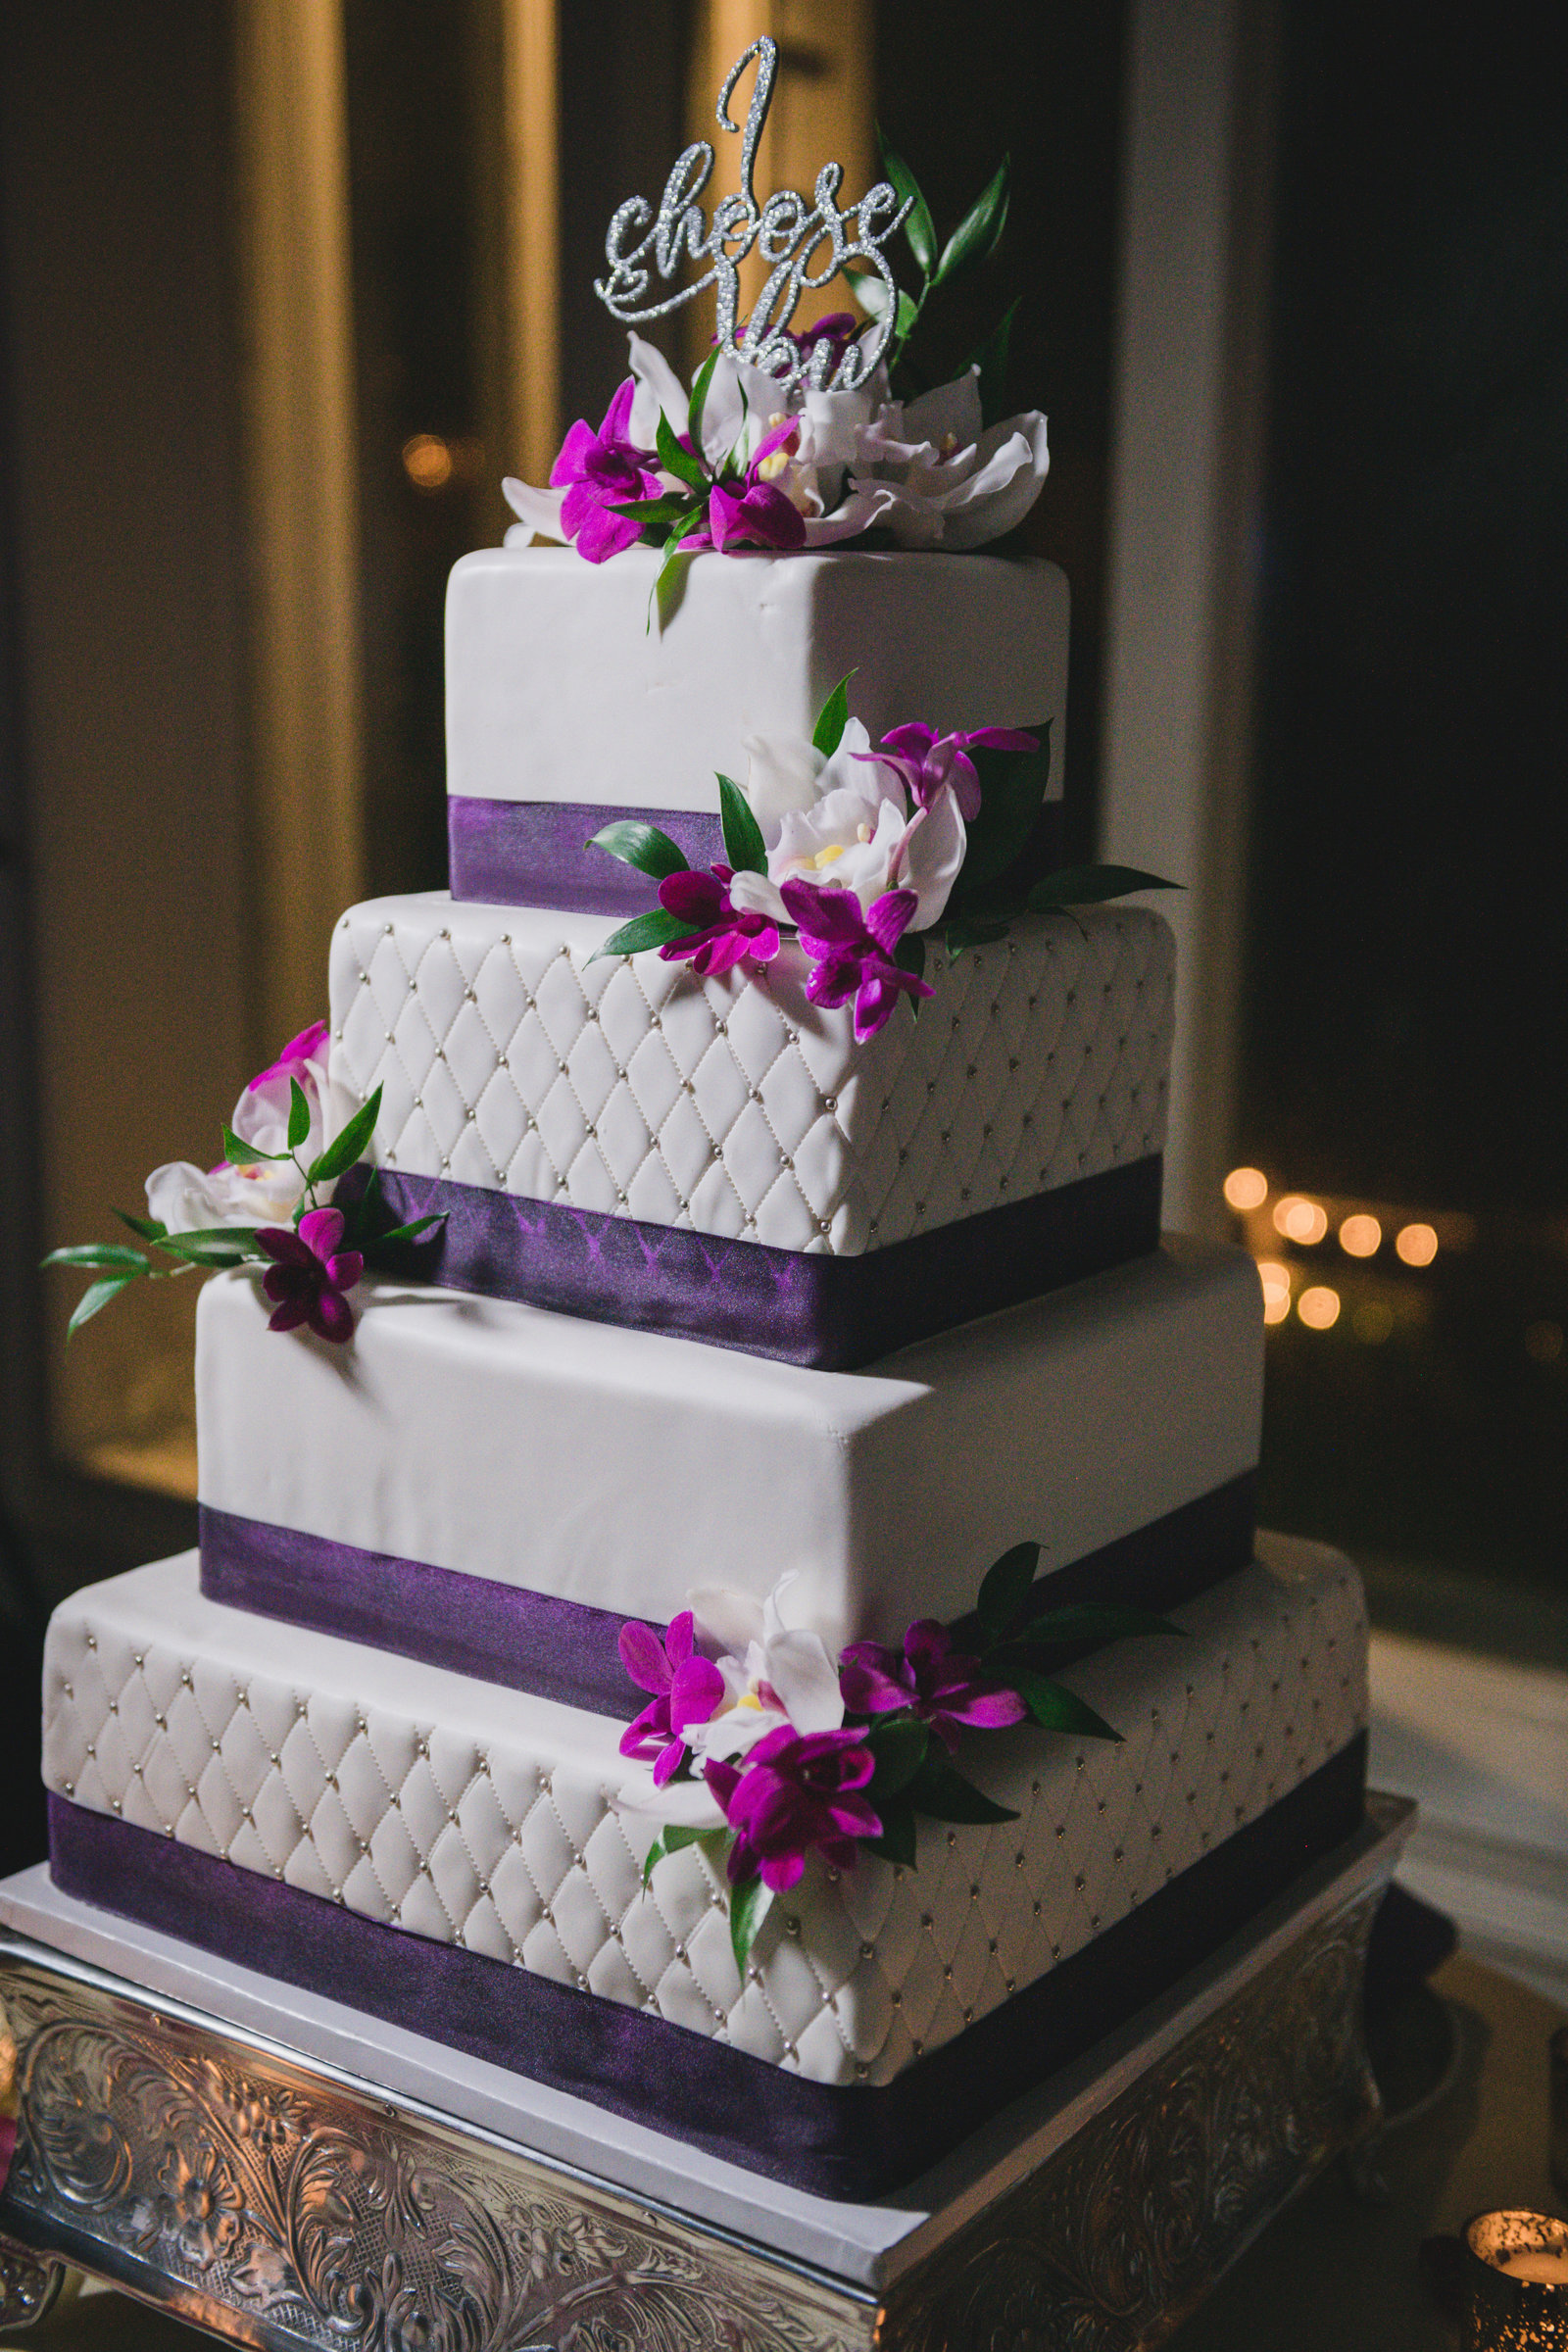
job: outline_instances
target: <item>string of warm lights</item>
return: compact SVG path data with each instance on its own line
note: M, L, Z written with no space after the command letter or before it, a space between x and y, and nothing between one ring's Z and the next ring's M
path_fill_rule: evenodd
M1343 1255L1368 1269L1389 1250L1404 1268L1424 1270L1436 1261L1442 1242L1438 1226L1423 1219L1380 1216L1368 1208L1330 1203L1297 1192L1275 1192L1265 1172L1250 1165L1231 1170L1222 1187L1227 1205L1243 1220L1262 1285L1265 1323L1274 1326L1295 1318L1309 1331L1324 1333L1339 1324L1347 1303L1339 1287L1329 1280L1298 1280L1300 1271L1273 1252L1281 1241L1297 1250L1313 1250L1327 1242L1332 1228ZM1388 1338L1396 1327L1396 1309L1388 1298L1371 1296L1357 1301L1348 1321L1357 1338L1375 1344ZM1470 1239L1469 1220L1447 1219L1450 1247ZM1538 1335L1530 1351L1543 1361L1547 1341Z

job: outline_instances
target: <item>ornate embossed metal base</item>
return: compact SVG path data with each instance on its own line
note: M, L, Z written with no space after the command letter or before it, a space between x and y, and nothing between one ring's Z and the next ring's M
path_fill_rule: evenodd
M877 2209L845 2209L786 2192L758 2200L751 2228L733 2227L748 2177L697 2158L693 2196L680 2207L366 2082L112 1975L74 1951L15 1935L16 1916L48 1908L22 1881L0 1892L0 2001L16 2059L20 2137L0 2209L0 2321L23 2323L45 2309L64 2262L81 2266L229 2339L273 2347L364 2347L369 2352L600 2352L743 2346L746 2352L1130 2352L1166 2334L1262 2225L1323 2165L1375 2129L1379 2106L1360 2040L1359 1996L1365 1941L1410 1813L1384 1802L1360 1838L1118 2042L984 2132L927 2181Z

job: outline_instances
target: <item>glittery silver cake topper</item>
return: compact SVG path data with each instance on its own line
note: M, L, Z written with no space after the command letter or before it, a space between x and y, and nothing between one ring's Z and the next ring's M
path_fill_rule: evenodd
M866 380L881 359L897 324L898 290L882 248L904 221L913 198L901 205L892 183L880 180L855 205L841 211L838 201L844 170L832 161L819 168L811 204L794 190L777 190L760 207L753 188L755 157L771 98L778 57L776 41L761 35L743 53L725 79L715 110L721 129L738 131L728 108L736 83L755 58L759 70L743 132L741 190L715 204L710 226L698 201L711 176L716 154L711 141L697 141L683 151L669 173L657 216L646 198L634 195L617 208L606 236L609 276L595 282L595 292L618 320L629 325L669 314L711 286L715 289L717 346L788 385L802 381L816 389L851 389ZM870 343L818 338L803 350L788 328L801 293L825 286L852 260L863 262L879 277L888 296ZM740 264L755 248L770 270L756 305L737 336ZM705 274L662 300L646 301L651 285L650 258L662 281L671 280L687 259L710 262ZM824 267L809 266L825 242L828 249Z

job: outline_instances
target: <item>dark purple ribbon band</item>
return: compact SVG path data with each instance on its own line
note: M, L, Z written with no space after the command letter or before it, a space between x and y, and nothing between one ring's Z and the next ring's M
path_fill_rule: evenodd
M691 1338L814 1369L857 1370L893 1350L1152 1251L1158 1244L1162 1160L1152 1155L857 1256L797 1252L383 1168L369 1217L370 1235L440 1210L446 1219L425 1240L375 1254L376 1266L451 1289L529 1303L594 1320ZM368 1171L358 1167L342 1180L345 1200L363 1195Z
M1354 1834L1363 1816L1366 1742L1362 1734L1260 1816L1148 1896L1126 1919L883 2087L820 2085L691 2030L468 1950L376 1923L314 1894L50 1794L51 1872L60 1888L248 1968L326 1996L812 2193L867 2201L913 2180L998 2112L1088 2051L1207 1957L1305 1871Z
M200 1506L201 1589L214 1600L627 1722L643 1702L620 1663L616 1640L624 1620L611 1611L227 1513L206 1502ZM1249 1564L1252 1552L1255 1478L1248 1473L1075 1562L1048 1572L1036 1589L1056 1606L1088 1599L1166 1612Z
M724 857L721 825L717 812L649 808L611 805L497 801L453 796L448 803L450 886L453 900L627 917L648 910L655 903L656 886L648 876L588 844L608 824L628 820L653 825L673 839L693 867L708 868ZM1044 803L1023 859L1030 878L1061 862L1061 803Z

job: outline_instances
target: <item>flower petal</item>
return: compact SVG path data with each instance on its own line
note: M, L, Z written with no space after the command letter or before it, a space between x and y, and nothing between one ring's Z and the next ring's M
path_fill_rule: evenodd
M666 1694L672 1686L673 1672L664 1645L647 1625L632 1621L622 1625L616 1642L622 1664L629 1677L639 1688L656 1694Z
M339 1249L344 1229L343 1213L334 1207L325 1207L310 1211L299 1220L298 1237L317 1261L325 1261Z

